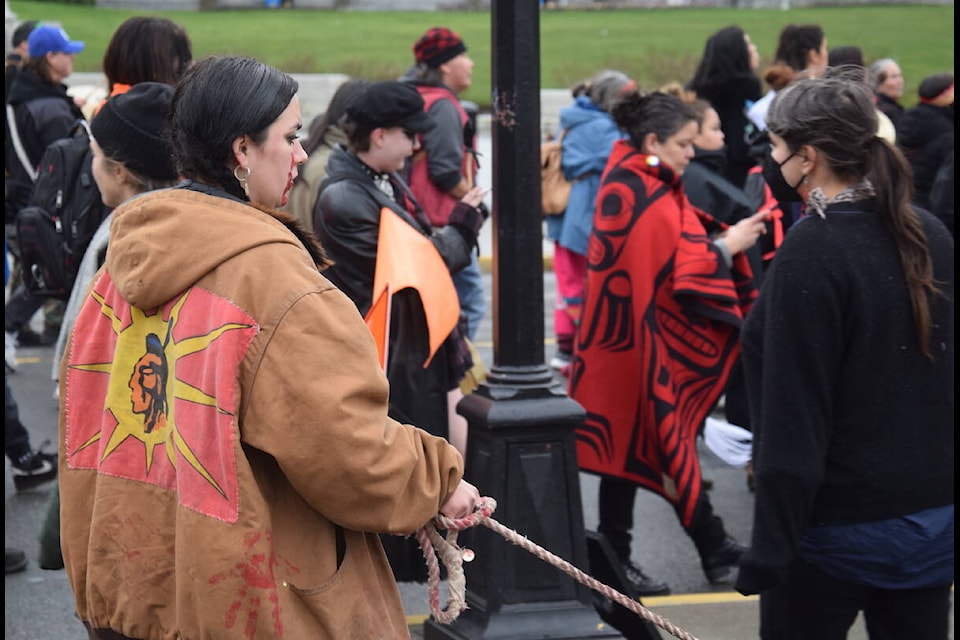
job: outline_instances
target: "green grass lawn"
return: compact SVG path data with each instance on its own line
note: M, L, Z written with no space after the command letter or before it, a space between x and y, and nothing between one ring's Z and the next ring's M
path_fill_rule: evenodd
M696 9L543 11L540 23L542 88L567 88L602 68L617 68L635 77L642 88L654 88L671 81L685 82L692 74L708 36L725 25L738 24L748 32L762 55L761 71L772 59L780 29L787 23L819 23L825 30L829 45L860 45L868 62L881 57L892 57L900 63L906 79L904 105L916 103L916 88L923 76L954 68L954 5L910 5L816 7L783 11L776 9ZM140 14L164 15L185 26L193 42L195 56L220 53L251 55L292 74L333 72L374 79L390 79L401 75L413 61L411 46L425 29L443 24L461 33L476 64L473 87L462 96L487 108L491 100L491 14L487 12L354 12L294 9L261 9L203 12L182 11L142 12L47 2L13 1L8 4L21 20L34 19L60 22L72 38L87 42L87 49L76 57L75 71L100 71L102 55L113 30L129 16Z

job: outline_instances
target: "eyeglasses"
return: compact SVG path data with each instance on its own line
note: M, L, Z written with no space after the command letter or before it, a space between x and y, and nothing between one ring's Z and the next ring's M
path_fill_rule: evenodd
M410 141L415 143L417 139L417 133L409 131L405 129L402 129L403 133Z

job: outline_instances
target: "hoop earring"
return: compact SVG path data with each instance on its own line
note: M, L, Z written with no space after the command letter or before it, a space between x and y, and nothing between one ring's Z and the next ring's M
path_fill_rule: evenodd
M249 186L248 184L251 171L249 167L244 167L241 165L237 165L233 171L233 175L240 185L245 195L249 198ZM238 173L241 169L245 171L245 175L241 177Z

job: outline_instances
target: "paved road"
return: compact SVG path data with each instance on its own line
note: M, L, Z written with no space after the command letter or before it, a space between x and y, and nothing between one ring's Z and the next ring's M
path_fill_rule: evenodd
M757 604L754 598L745 598L732 591L728 585L709 585L702 574L693 544L683 532L667 502L654 495L640 491L635 510L634 559L651 575L670 583L674 595L644 599L644 605L696 637L706 640L745 640L756 637ZM72 597L63 571L43 571L36 566L37 536L46 510L49 486L18 494L14 490L7 465L5 477L5 545L26 549L31 561L26 572L5 576L5 639L10 640L34 640L38 638L82 640L86 637L73 615ZM8 377L35 444L56 437L57 406L52 396L53 387L49 377L53 348L37 347L20 349L20 371ZM748 541L752 522L752 496L746 488L744 470L727 466L705 448L701 453L706 476L715 482L712 497L716 508L736 537ZM407 583L400 586L414 638L422 637L422 622L429 612L425 585ZM585 528L596 529L596 477L580 474ZM493 318L488 315L478 337L478 348L486 363L493 363L492 341ZM550 271L544 273L544 309L552 309L554 278ZM545 314L545 357L553 353L550 313ZM865 640L862 625L858 622L849 640ZM487 292L493 290L487 276Z

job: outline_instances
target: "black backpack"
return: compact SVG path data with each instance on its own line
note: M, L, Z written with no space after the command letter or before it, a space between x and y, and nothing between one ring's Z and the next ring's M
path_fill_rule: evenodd
M102 203L99 190L92 175L92 153L89 147L89 135L85 122L80 122L67 137L50 144L45 151L38 166L38 176L31 192L28 205L18 212L16 222L17 241L24 285L31 294L65 300L69 298L83 255L94 233L111 210Z

